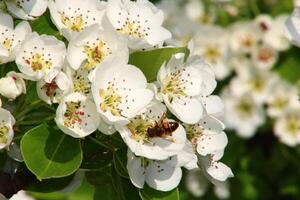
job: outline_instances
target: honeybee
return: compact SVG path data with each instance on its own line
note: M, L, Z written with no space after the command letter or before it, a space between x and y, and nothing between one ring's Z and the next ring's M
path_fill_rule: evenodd
M166 117L166 113L165 115L164 113L160 120L155 122L154 126L151 127L147 129L147 135L149 138L158 137L169 138L167 137L172 136L172 133L178 129L179 125L177 122L169 122Z

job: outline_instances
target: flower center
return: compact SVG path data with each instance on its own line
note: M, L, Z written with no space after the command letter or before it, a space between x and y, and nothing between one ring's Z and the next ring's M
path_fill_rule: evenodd
M119 106L121 102L121 96L118 95L113 88L114 87L109 86L107 90L100 89L99 94L100 96L103 100L101 104L100 105L100 109L105 112L109 111L115 116L121 116L121 111L119 108Z
M13 42L11 39L7 38L2 42L3 47L7 49L9 51L11 51L12 46Z
M50 83L47 83L41 88L46 91L46 95L49 97L50 97L51 100L53 100L53 99L56 95L56 90L59 88L56 82L54 80Z
M123 34L125 34L131 36L135 38L139 38L140 39L144 38L149 35L148 34L147 31L151 29L149 27L145 28L144 29L141 25L141 21L140 20L132 21L128 18L127 18L124 24L119 28L117 28L117 31ZM146 19L145 23L148 22ZM118 23L121 23L119 20ZM139 17L139 15L136 16Z
M181 70L177 70L176 72L171 73L171 75L166 77L163 81L162 93L170 95L169 96L169 101L172 102L174 97L181 97L181 96L185 97L187 96L185 92L184 93L185 88L186 90L185 85L188 81L184 79L181 78L182 73L185 69Z
M264 79L261 77L255 77L255 78L249 81L250 86L252 90L256 91L261 92L265 89L266 84Z
M25 62L29 65L30 65L34 72L41 71L46 71L46 70L51 68L52 64L52 63L47 60L45 60L43 56L37 53L36 54L31 57L32 58L26 59L25 58Z
M82 117L83 117L85 113L79 110L81 107L81 103L79 102L67 102L66 105L67 106L66 111L64 115L64 125L67 127L74 128L76 124L82 124L83 122Z
M61 22L69 29L73 31L78 32L82 31L85 27L86 23L83 19L84 18L80 15L78 16L74 16L68 17L63 14L59 14L61 15Z
M254 39L253 38L249 36L246 36L240 39L242 40L240 41L242 46L246 47L247 48L251 48L254 44Z
M219 58L221 57L221 53L218 48L219 47L215 46L210 45L208 46L207 46L206 50L205 48L204 56L208 61L212 63L216 63Z
M6 144L8 140L8 136L9 128L6 126L0 126L0 144Z
M148 136L147 131L150 128L154 125L147 120L142 119L142 117L140 117L132 120L131 121L127 126L131 133L132 133L131 138L139 142L141 141L147 143L151 143Z
M286 98L282 97L278 97L274 102L272 102L271 106L272 106L278 109L282 109L286 107L288 104L288 100Z
M87 58L87 62L84 67L85 69L89 71L94 69L97 64L101 63L104 59L106 57L113 52L110 51L110 48L105 45L107 44L101 41L94 47L88 46L89 45L84 46L84 53L86 54Z
M88 95L90 93L91 89L91 84L89 80L83 76L77 71L74 76L73 81L73 88L74 92L78 92L84 95Z
M287 119L286 128L288 132L294 135L298 133L296 132L298 132L300 128L299 119L298 119L295 117L291 117Z
M264 48L260 50L258 55L258 59L262 62L266 62L265 63L269 61L269 60L273 58L274 55L269 50L265 48Z
M242 117L246 118L251 116L253 112L253 105L251 103L244 99L245 100L241 100L236 106L237 111L239 112Z

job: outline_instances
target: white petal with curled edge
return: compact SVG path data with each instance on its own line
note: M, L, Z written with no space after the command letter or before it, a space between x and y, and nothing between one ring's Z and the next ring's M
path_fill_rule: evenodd
M185 99L183 100L175 97L172 102L173 103L170 103L167 96L165 95L163 96L164 100L164 101L171 112L181 121L188 124L194 124L198 122L201 118L203 114L203 108L201 103L200 100L196 99Z
M157 190L162 191L169 191L175 188L179 185L182 175L182 171L180 167L172 167L162 162L151 162L151 163L148 167L146 177L146 183L151 187Z
M127 156L127 168L129 175L130 179L134 186L135 186L138 188L143 188L145 181L146 177L146 168L143 167L142 162L142 158L137 157L129 150L128 149Z
M209 154L214 154L212 153L220 151L224 149L228 143L228 140L226 135L224 132L220 132L222 133L211 135L202 135L198 140L197 147L197 151L200 155L205 156Z
M214 164L210 166L207 170L207 173L213 178L219 181L224 181L228 179L229 178L234 177L234 176L231 169L227 166L224 164L220 162L215 162Z

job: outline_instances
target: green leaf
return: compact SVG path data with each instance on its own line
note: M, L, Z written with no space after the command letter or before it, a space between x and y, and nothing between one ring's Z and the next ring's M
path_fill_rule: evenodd
M292 83L296 83L298 79L299 81L300 75L299 64L299 60L294 57L291 57L287 59L286 62L283 63L279 69L278 67L278 72L281 77Z
M83 181L80 187L79 188L72 192L63 193L63 192L44 193L40 192L30 192L29 194L35 198L37 200L91 200L93 199L94 187L87 182L86 179L83 179Z
M58 39L62 39L63 38L60 34L58 30L57 30L55 26L51 21L50 14L48 10L44 15L41 16L36 20L31 23L32 30L36 32L41 35L42 34L52 35L58 38Z
M93 185L95 185L95 187L94 200L102 199L106 199L117 200L122 199L122 197L120 197L120 191L118 191L113 183L113 167L110 165L100 170L89 172L86 173L87 180Z
M95 170L100 169L109 165L110 165L111 162L113 158L112 152L111 152L92 141L88 139L85 139L83 143L83 163L82 161L81 169Z
M48 193L53 192L64 189L66 187L70 184L74 177L73 175L65 177L62 178L48 179L40 181L37 180L27 188L26 189L27 191L34 192L39 192Z
M117 196L116 192L113 188L113 186L111 182L106 182L108 183L104 183L95 187L94 200L102 199L119 200L118 196Z
M140 190L140 196L142 200L178 200L180 199L179 194L179 192L178 188L175 189L171 191L167 192L163 192L155 190L147 186L145 186L143 190Z
M79 140L71 137L65 134L60 131L49 128L46 124L42 124L27 132L24 136L21 141L21 148L22 154L24 158L25 163L29 170L35 174L39 180L45 179L64 177L73 174L79 167L82 161L82 152Z
M150 51L136 52L131 54L129 60L129 64L135 65L137 67L142 70L146 77L148 81L148 82L152 82L156 80L156 77L159 70L162 65L170 59L173 54L180 53L184 53L187 55L189 51L188 50L187 48L183 47L181 48L165 48L157 49Z
M123 148L114 153L113 159L114 163L114 166L116 171L120 176L125 178L129 178L129 177L126 165L127 163L127 149L125 148Z

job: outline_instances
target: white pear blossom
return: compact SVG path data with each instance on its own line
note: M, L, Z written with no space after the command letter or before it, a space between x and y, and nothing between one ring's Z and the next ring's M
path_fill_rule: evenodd
M141 70L132 65L128 65L126 60L124 60L119 57L111 57L102 62L95 70L95 75L92 81L92 92L94 100L96 104L97 109L101 116L104 121L109 124L125 124L129 123L129 119L135 116L144 109L147 104L149 104L153 97L153 92L147 89L147 82L145 77Z
M73 93L63 98L62 102L59 105L57 109L55 121L59 128L65 133L73 137L78 138L82 138L87 136L94 132L98 128L99 124L99 118L95 106L94 102L88 99L84 96L79 93Z
M284 23L287 21L288 17L287 15L279 15L273 20L273 24L271 28L263 37L264 42L269 45L275 49L279 51L284 51L288 49L289 48L291 44L287 37L285 36L284 29Z
M205 177L200 169L195 169L187 172L185 184L187 189L193 196L198 197L202 197L207 191L209 187L209 183L206 177Z
M185 2L184 9L186 14L189 19L198 23L203 24L213 23L215 20L215 15L213 11L206 12L204 5L202 2L203 1L193 0L188 0Z
M261 36L259 28L254 24L250 22L239 22L241 23L236 23L231 29L230 46L232 51L236 53L250 53L254 47L258 44L260 37Z
M8 147L12 141L12 140L14 136L14 132L13 127L15 123L15 119L14 118L9 111L6 110L2 108L0 108L0 150L1 150Z
M173 46L186 46L194 34L198 29L200 25L196 22L193 21L189 19L185 11L186 10L181 8L184 3L184 1L180 0L162 0L156 5L160 9L164 11L165 17L164 25L172 34L172 38L166 41L166 44Z
M101 24L104 15L105 3L97 0L49 0L49 8L52 20L55 25L60 32L64 37L69 40L77 35L86 28L91 25L96 24Z
M144 157L149 159L162 160L166 159L171 156L178 154L178 152L182 151L186 144L186 133L183 127L179 123L177 128L172 132L167 134L160 128L155 127L163 123L177 123L174 121L166 118L165 114L166 112L166 107L161 103L157 101L153 101L149 106L145 112L131 119L129 124L125 126L116 125L116 128L121 135L124 141L135 155ZM159 134L155 134L156 132L160 132ZM150 130L154 128L153 132Z
M14 16L21 19L26 20L33 20L37 18L43 14L46 10L48 5L48 1L46 0L5 0L5 2L7 6L8 11Z
M25 82L22 77L20 73L17 73L13 71L7 73L6 77L1 78L0 81L0 95L1 95L9 99L13 100L15 99L22 94L26 94L26 87Z
M20 191L16 194L11 197L10 200L35 200L35 199L27 194L26 191L22 190Z
M262 14L258 16L257 16L254 21L254 24L258 27L262 34L265 34L271 30L273 25L273 20L271 16L266 14Z
M226 126L230 129L234 129L238 135L243 138L248 138L252 137L259 126L265 122L265 116L263 108L261 104L256 103L253 99L249 94L246 93L239 96L237 96L230 94L224 94L223 98L225 106L225 122Z
M197 57L191 57L184 63L184 54L180 53L172 56L172 57L168 63L163 65L159 71L157 76L160 92L165 103L168 108L177 118L183 122L190 124L196 123L201 119L203 112L203 106L199 97L197 96L206 96L212 93L216 86L216 82L214 74L209 65L208 65L201 59Z
M212 183L217 184L220 182L224 182L225 181L229 178L234 177L232 170L226 165L223 163L219 161L219 156L217 155L212 154L204 157L202 156L198 156L198 159L200 164L200 168L201 168L204 174Z
M58 74L62 67L66 53L66 49L64 44L62 41L58 40L53 36L43 35L40 36L36 33L32 33L26 40L22 45L20 50L16 58L16 63L19 69L24 75L27 79L35 81L43 80L49 84L57 74Z
M267 106L267 114L272 117L279 117L290 107L300 105L298 91L296 87L285 81L279 78L278 79L275 83L271 93L266 100Z
M278 55L276 50L272 47L268 45L262 45L257 47L252 50L252 58L253 66L261 70L270 70L274 66L277 61Z
M67 58L70 65L74 70L78 70L81 67L89 72L93 71L95 69L96 65L101 63L105 58L112 56L119 56L127 60L129 56L127 45L125 41L114 31L112 26L107 22L106 25L102 28L97 24L91 26L82 31L78 36L71 40L68 47L68 51Z
M92 83L89 77L90 73L90 72L85 69L86 68L81 67L77 70L75 70L72 68L67 64L64 65L64 70L68 78L71 82L71 92L76 92L80 93L85 96L89 98L92 98L91 87Z
M162 45L164 41L171 38L171 34L169 31L162 27L164 16L162 11L158 9L151 3L147 0L139 0L135 1L127 0L109 0L107 5L106 14L108 18L116 30L123 36L127 39L129 48L133 50L139 50L151 48Z
M61 72L59 72L57 76L49 83L48 83L43 80L38 81L37 84L37 93L40 99L41 99L47 103L48 104L59 103L62 98L69 92L70 92L71 82L65 73Z
M0 12L0 64L1 64L13 61L15 58L16 54L25 38L30 32L31 34L31 29L29 23L24 21L19 23L14 29L14 25L12 17L6 13Z
M221 183L215 185L214 188L214 192L216 196L220 199L229 199L231 195L230 193L229 182L227 181L223 182L219 182Z
M244 94L245 93L251 93L252 96L255 101L256 102L260 104L265 102L268 97L272 91L272 88L277 78L273 73L266 71L257 70L252 68L253 69L247 69L247 73L244 73L244 75L241 75L232 79L229 86L233 95L240 96Z
M188 0L185 5L184 8L187 15L191 20L196 21L202 18L205 14L205 7L201 1L195 0Z
M193 194L193 196L197 197L201 197L208 191L210 184L209 186L209 182L207 179L203 174L203 172L199 169L193 169L195 170L188 171L186 178L186 186L187 190ZM217 182L219 183L213 185L214 190L214 194L220 199L227 199L230 197L229 184L226 180L225 182Z
M285 144L291 147L295 147L296 145L300 144L300 109L299 105L296 107L291 107L280 117L276 120L275 125L274 132L275 134L283 144Z
M171 157L168 159L160 161L152 160L146 158L140 157L135 156L132 152L128 150L128 154L127 167L130 178L132 183L138 188L143 188L145 183L151 187L157 190L164 191L170 191L178 186L182 177L182 171L180 166L174 166L173 161L174 157Z
M211 154L215 154L221 152L223 152L226 146L227 146L228 140L226 135L224 132L225 126L222 122L212 115L208 115L204 117L196 124L194 125L185 125L187 136L189 140L193 145L198 154L202 156L206 156Z
M224 112L224 103L222 99L219 96L215 95L210 95L206 96L200 96L201 101L204 107L204 113L208 115L212 115L216 117L217 118L222 117L222 116Z
M203 26L195 35L192 40L194 44L193 45L194 49L192 50L191 55L198 55L203 57L206 61L212 65L212 68L215 74L217 79L222 80L228 76L230 72L230 68L228 64L230 54L229 50L228 41L229 36L226 30L220 27L216 26Z

